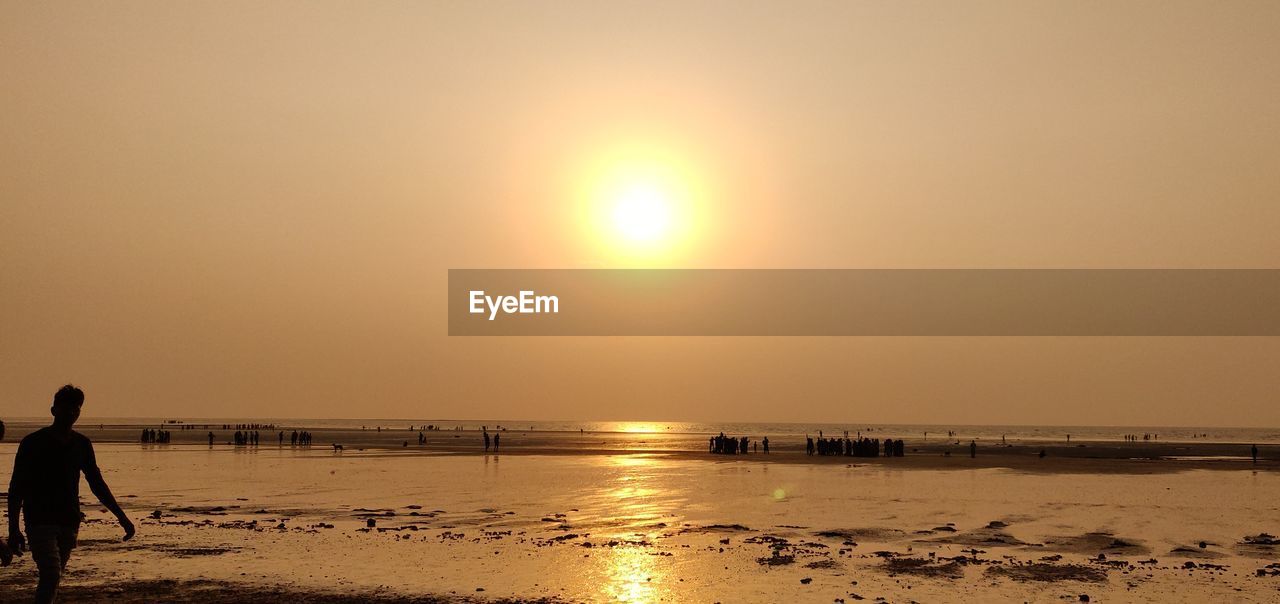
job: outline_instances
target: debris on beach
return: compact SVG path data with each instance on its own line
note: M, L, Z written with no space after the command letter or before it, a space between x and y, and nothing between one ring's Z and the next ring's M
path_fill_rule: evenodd
M776 566L789 565L795 563L795 555L784 554L779 550L775 549L770 556L757 558L757 563L761 565L770 566Z
M962 565L954 561L943 561L936 559L909 557L890 557L886 559L880 568L892 576L902 574L927 577L956 579L962 577L964 573Z
M1045 539L1045 546L1051 548L1055 551L1088 555L1101 553L1139 555L1150 554L1150 549L1137 539L1119 537L1109 532L1095 531L1079 535L1059 536L1053 536Z
M986 569L986 574L995 577L1005 577L1018 581L1052 582L1059 581L1102 582L1107 580L1107 572L1097 567L1075 564L1050 564L1037 562L1024 564L992 566Z
M1254 545L1271 546L1280 545L1280 539L1274 536L1264 532L1254 536L1245 536L1243 540L1243 544Z

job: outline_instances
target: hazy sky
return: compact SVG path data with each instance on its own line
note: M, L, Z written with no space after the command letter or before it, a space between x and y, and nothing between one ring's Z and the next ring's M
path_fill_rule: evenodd
M88 391L86 416L347 417L736 420L1280 426L1280 339L1268 338L448 338L444 299L448 268L697 267L1280 267L1280 2L574 2L0 2L0 417L43 415L56 386L71 380ZM695 191L697 227L662 257L625 260L582 220L584 190L597 166L638 149L677 165Z

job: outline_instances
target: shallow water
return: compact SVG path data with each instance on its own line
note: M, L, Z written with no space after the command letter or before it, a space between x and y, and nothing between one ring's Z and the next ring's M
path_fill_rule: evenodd
M72 580L101 581L110 577L198 577L310 588L529 597L555 596L572 601L780 601L882 596L892 601L974 598L1050 600L1082 593L1131 599L1224 598L1269 602L1280 596L1280 577L1254 577L1256 570L1278 560L1275 551L1241 543L1245 535L1280 534L1280 474L1266 471L1214 470L1143 475L1026 473L1002 469L943 470L897 469L882 465L761 463L735 460L702 460L656 455L439 455L264 448L252 449L101 444L97 451L107 479L135 518L161 512L140 522L139 538L127 545L114 544L115 527L105 523L86 524ZM1104 582L1025 581L990 577L983 568L1057 554L1079 565L1103 552L1113 561L1157 559L1154 564L1111 570ZM905 557L958 556L975 546L982 563L966 566L958 579L888 573L877 550ZM793 564L765 565L774 548L760 537L786 539ZM0 445L0 467L11 467L14 445ZM1186 560L1222 565L1224 569L1181 569ZM97 505L85 507L91 519L106 518Z

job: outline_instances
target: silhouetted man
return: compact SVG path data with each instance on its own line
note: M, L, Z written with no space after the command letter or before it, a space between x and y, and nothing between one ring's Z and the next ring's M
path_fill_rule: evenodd
M9 488L9 540L11 549L19 555L28 544L39 572L39 580L35 601L41 603L53 602L64 569L75 546L81 518L78 490L82 471L92 491L106 508L115 515L123 528L126 542L134 536L135 527L115 500L98 467L90 440L71 429L79 417L84 398L83 391L67 384L55 394L51 412L54 418L53 424L26 436L19 445ZM19 511L24 515L26 536L19 529Z
M0 539L0 566L8 566L11 562L13 557L10 549L6 542L2 539ZM5 423L0 419L0 441L3 440L5 433Z
M1258 458L1258 448L1256 444L1252 444L1251 449L1252 462L1256 465ZM0 423L0 437L4 436L3 435L3 425L4 424Z

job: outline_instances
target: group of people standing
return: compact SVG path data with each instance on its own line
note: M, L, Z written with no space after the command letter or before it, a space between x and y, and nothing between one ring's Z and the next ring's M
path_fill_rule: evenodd
M222 427L225 431L227 429L246 430L270 430L275 429L275 424L255 423L241 423L237 424L223 424Z
M764 437L760 443L750 443L748 436L737 437L727 436L722 432L717 436L709 438L709 452L719 454L746 454L750 451L758 452L759 445L763 445L764 453L769 453L769 441L768 437Z
M142 430L140 443L156 443L160 444L169 443L171 440L171 433L167 430L162 430L147 428Z
M843 438L825 438L821 434L818 439L806 436L806 455L835 456L870 457L903 457L905 453L905 444L903 440L886 438L882 441L873 438L863 437L852 438L846 433Z

